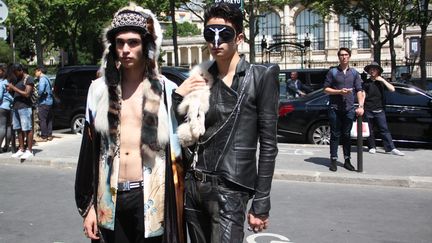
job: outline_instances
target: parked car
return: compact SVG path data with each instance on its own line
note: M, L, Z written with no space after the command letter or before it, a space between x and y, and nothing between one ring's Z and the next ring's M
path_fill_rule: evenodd
M397 83L392 83L395 87L395 92L385 92L387 122L394 141L408 143L418 143L432 145L432 96L426 92L414 86ZM290 140L298 140L304 142L316 144L329 144L330 138L330 129L327 110L329 100L327 95L320 89L298 99L281 101L279 109L278 134L281 137ZM376 139L381 137L376 132Z
M70 127L73 133L82 133L85 121L85 117L86 99L89 87L92 81L96 79L96 74L99 66L93 65L91 66L69 66L58 69L54 85L54 94L55 100L53 108L54 120L53 125L57 128L61 128ZM179 85L188 77L189 70L185 68L171 67L161 67L161 73L174 82Z

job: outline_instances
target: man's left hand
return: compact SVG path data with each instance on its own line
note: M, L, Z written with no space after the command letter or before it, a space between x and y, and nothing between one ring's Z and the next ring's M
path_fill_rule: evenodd
M253 232L257 233L263 231L263 230L268 228L269 223L269 219L268 216L265 217L253 215L252 213L248 213L247 217L248 219L249 227Z
M356 109L356 115L359 116L363 116L364 112L364 109L360 107Z

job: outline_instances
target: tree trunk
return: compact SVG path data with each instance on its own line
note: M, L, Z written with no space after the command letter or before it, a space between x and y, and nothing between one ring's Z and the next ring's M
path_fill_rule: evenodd
M428 15L428 10L429 0L425 0L423 4L425 4L424 5L421 12L422 20L420 24L421 31L420 46L420 53L419 62L421 74L421 80L419 84L419 87L424 89L426 86L426 80L427 76L426 67L426 36L427 28L429 24L430 21Z
M173 36L172 36L174 52L174 66L179 66L178 49L177 38L178 32L176 23L175 18L175 0L170 0L170 10L172 23L173 31Z
M373 55L374 61L376 61L379 65L381 62L381 53L382 43L380 40L380 28L374 28L373 33L374 31L373 40ZM380 26L379 23L379 17L375 17L373 21L374 21L374 26Z
M36 29L35 38L36 53L37 59L37 65L43 65L44 62L43 57L43 49L42 42L40 34L41 33L37 30Z
M248 61L251 63L255 63L255 21L254 4L254 0L250 0L249 5L249 11L250 15L249 20L249 29L250 33L249 38L250 60Z
M389 37L389 45L391 61L391 79L393 83L396 79L396 53L394 47L394 38L391 34Z

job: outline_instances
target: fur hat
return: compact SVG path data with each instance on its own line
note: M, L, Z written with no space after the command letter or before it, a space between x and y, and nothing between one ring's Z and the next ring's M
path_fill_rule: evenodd
M146 70L149 74L149 78L154 78L155 80L158 75L157 66L157 61L162 40L162 33L160 24L153 13L149 10L136 5L135 3L131 3L127 6L122 8L115 13L112 22L104 31L103 38L105 45L105 49L102 60L101 75L105 75L105 79L108 85L116 85L119 83L120 79L119 65L115 47L115 38L117 34L123 31L133 31L137 32L145 38L142 41L143 49L143 53L145 60Z
M366 66L365 66L364 70L368 73L369 73L370 68L377 68L379 70L380 74L383 72L383 69L377 62L373 61L372 63Z

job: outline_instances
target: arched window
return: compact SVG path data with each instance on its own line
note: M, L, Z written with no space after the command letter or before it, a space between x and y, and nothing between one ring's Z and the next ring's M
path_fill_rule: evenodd
M307 37L311 42L311 48L314 50L322 50L325 48L324 43L324 23L322 17L308 9L305 9L299 13L295 20L297 37L298 42L303 43Z
M348 23L348 17L341 15L339 18L339 47L357 48L364 49L370 48L370 43L369 39L366 34L360 31L354 30L350 23ZM369 30L369 26L368 22L366 18L361 18L358 23L361 29Z
M260 53L262 50L261 44L264 39L267 44L267 47L272 44L279 42L281 37L280 18L280 17L277 13L273 12L268 12L258 16L258 32L255 37L255 50L259 51Z

